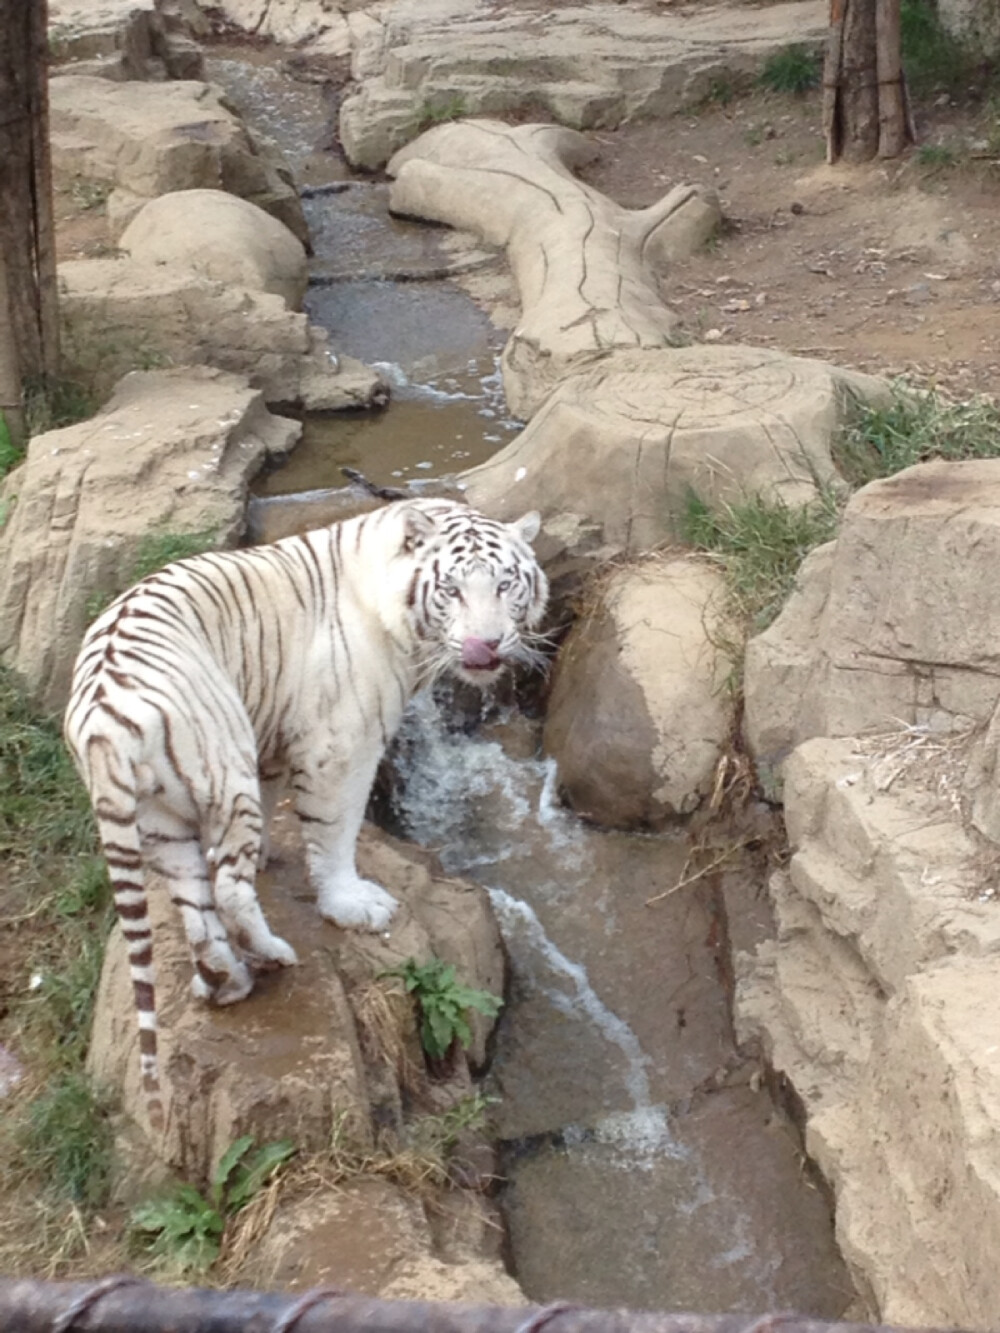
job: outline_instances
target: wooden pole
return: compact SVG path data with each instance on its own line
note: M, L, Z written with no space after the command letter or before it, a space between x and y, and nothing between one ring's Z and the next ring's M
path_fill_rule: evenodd
M911 139L901 55L900 0L876 0L876 32L879 120L878 155L883 158L897 157Z

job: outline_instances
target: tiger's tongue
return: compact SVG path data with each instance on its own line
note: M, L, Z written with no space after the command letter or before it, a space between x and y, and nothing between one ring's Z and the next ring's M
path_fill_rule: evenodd
M462 665L468 668L486 668L495 666L499 660L495 652L486 642L479 638L469 637L463 641L461 659Z

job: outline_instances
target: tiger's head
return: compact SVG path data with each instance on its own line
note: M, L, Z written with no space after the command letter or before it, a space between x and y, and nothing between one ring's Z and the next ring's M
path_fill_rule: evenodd
M534 511L509 524L493 520L465 506L443 502L413 507L406 517L407 541L417 560L407 598L414 629L423 646L422 665L429 679L446 671L478 685L490 684L507 665L519 663L535 667L544 663L536 630L546 607L549 586L530 545L540 530L540 516Z

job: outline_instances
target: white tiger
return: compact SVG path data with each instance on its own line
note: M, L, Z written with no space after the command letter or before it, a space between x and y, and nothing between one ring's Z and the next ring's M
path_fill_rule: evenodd
M268 546L196 556L165 567L121 595L88 630L75 665L65 737L92 799L129 955L140 1033L140 1055L150 1123L158 1129L165 1123L158 1076L152 937L144 887L144 865L161 873L182 916L194 966L194 994L222 1005L239 1001L253 988L253 969L296 963L294 950L270 931L255 894L255 873L265 856L266 829L277 798L287 783L301 824L320 914L339 925L378 931L387 925L397 903L381 886L358 877L354 848L377 765L415 689L444 670L483 685L510 663L538 664L537 630L549 589L530 546L541 525L535 512L508 526L449 500L411 500Z

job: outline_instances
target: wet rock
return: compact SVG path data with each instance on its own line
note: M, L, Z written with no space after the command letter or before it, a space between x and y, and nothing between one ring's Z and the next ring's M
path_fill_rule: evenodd
M676 536L692 489L710 506L760 493L795 505L816 499L816 485L837 478L829 450L851 409L854 394L873 402L888 400L888 387L876 379L818 362L747 347L692 347L615 353L593 367L563 380L523 432L489 461L461 475L471 504L508 520L532 506L542 511L544 531L552 515L577 516L601 531L605 553L641 554Z
M614 11L611 23L606 5L553 6L541 24L532 9L485 13L467 0L399 0L352 23L352 73L360 89L341 106L340 135L351 163L370 169L381 167L392 151L414 136L426 115L506 115L544 110L557 122L580 129L618 124L640 117L668 116L699 101L721 72L752 74L771 51L792 41L821 40L826 16L813 0L751 11L739 7L719 15L711 10L659 13L628 5Z
M902 736L896 744L815 738L796 749L785 767L786 819L793 853L788 869L770 882L779 936L740 960L736 1007L739 1037L761 1040L770 1063L793 1085L806 1111L806 1146L836 1191L838 1240L861 1290L872 1292L882 1320L921 1326L990 1328L1000 1290L991 1250L1000 1225L1000 1189L992 1135L983 1129L1000 1111L1000 1059L989 1015L1000 974L1000 913L995 900L980 900L984 853L947 790L961 768L960 755L901 772Z
M185 268L206 277L248 290L270 292L281 297L290 310L300 310L308 281L307 257L302 243L281 222L252 203L224 191L199 189L163 194L144 205L119 238L119 248L142 264L164 264Z
M282 296L228 285L178 265L150 263L127 259L71 260L59 266L60 304L65 369L85 380L101 396L123 374L138 365L208 365L246 376L271 405L296 404L308 410L325 411L375 407L385 403L389 390L378 372L349 357L336 357L329 347L325 331L309 323L305 314L289 310Z
M403 1125L401 1078L406 1078L410 1102L440 1112L473 1091L465 1061L457 1062L447 1083L433 1085L424 1073L413 1006L404 998L396 1013L408 1062L405 1074L366 1019L365 994L386 970L411 957L423 962L434 956L453 962L464 984L503 994L505 960L484 889L443 876L431 856L366 828L359 844L359 871L382 882L401 902L390 929L382 937L340 930L319 918L305 875L295 820L287 809L280 811L272 833L272 869L257 878L261 902L272 928L295 947L300 965L260 977L249 998L219 1010L195 1000L190 993L191 965L178 913L154 878L151 892L161 1073L167 1104L166 1138L148 1143L145 1148L191 1179L204 1179L233 1139L250 1132L260 1141L290 1136L301 1151L322 1151L343 1118L352 1148L371 1148L378 1125L388 1117L395 1132ZM138 1037L124 942L117 926L110 939L96 1005L88 1068L94 1080L117 1090L126 1120L139 1127L147 1124L139 1074ZM490 1023L479 1015L469 1059L483 1060Z
M647 209L627 210L578 180L574 171L597 156L595 144L573 131L550 125L509 126L485 119L435 127L393 157L387 169L395 178L390 197L392 210L470 230L493 245L505 246L519 290L522 314L503 352L504 388L512 413L528 419L561 378L617 348L661 348L677 334L678 318L658 297L657 276L670 262L689 256L717 227L722 218L716 196L702 187L679 185Z
M614 573L597 591L592 604L570 634L559 655L545 723L545 749L557 760L560 788L574 809L596 823L616 827L659 827L672 816L689 813L711 789L715 769L733 724L733 707L724 685L730 663L718 646L723 624L721 576L706 564L685 557L650 561Z
M298 439L300 424L269 414L259 391L252 390L242 378L207 368L134 373L122 380L108 404L91 420L34 437L24 463L5 478L0 494L6 521L0 533L0 652L48 709L64 705L72 665L89 617L88 601L128 585L140 544L152 532L213 533L218 546L233 545L242 531L248 483L268 455L288 451Z
M274 149L257 142L223 101L220 91L211 85L186 80L159 84L116 82L88 76L66 76L50 81L53 168L58 180L82 176L112 182L115 188L108 201L108 218L117 236L150 197L190 189L222 189L251 201L283 222L306 245L308 234L299 198L288 170Z
M925 463L864 487L850 500L835 546L813 556L802 569L798 588L775 623L748 645L746 664L746 735L757 761L773 766L808 736L848 736L869 728L887 729L901 724L928 724L945 728L965 719L988 722L1000 698L1000 657L992 630L1000 614L1000 586L991 573L1000 557L1000 464L994 460Z

